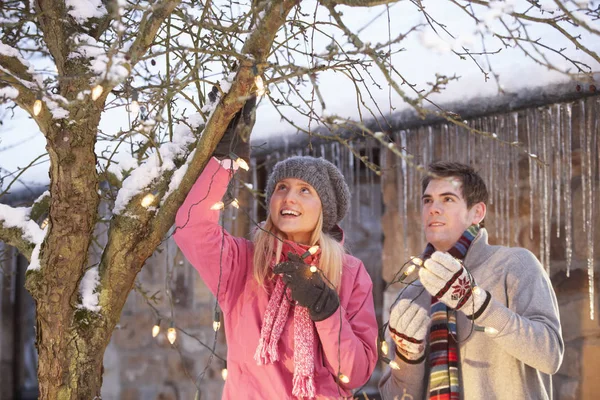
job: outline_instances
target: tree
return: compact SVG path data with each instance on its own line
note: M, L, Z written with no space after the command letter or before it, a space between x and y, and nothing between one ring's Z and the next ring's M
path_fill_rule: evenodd
M318 74L327 70L345 74L356 89L358 106L375 115L365 99L371 96L368 82L375 71L395 95L422 115L434 114L460 125L461 117L434 104L430 97L459 77L440 74L428 85L412 85L392 59L407 39L428 29L444 39L434 46L448 46L459 57L472 59L486 77L497 77L490 65L484 66L480 58L493 56L501 47L518 48L537 63L571 74L590 74L594 68L570 55L575 48L584 52L592 63L600 63L600 57L581 35L597 36L598 6L591 2L522 2L448 1L473 23L475 33L482 37L482 44L472 51L419 1L410 2L422 14L424 23L416 23L376 44L366 42L343 21L342 6L387 7L388 0L322 0L309 16L298 0L262 0L243 5L237 2L204 3L195 0L117 1L78 0L54 1L43 0L29 1L4 0L0 9L0 97L7 110L29 113L46 139L50 181L49 191L26 210L0 205L0 239L16 248L31 261L25 285L36 301L40 399L91 399L100 395L103 354L139 271L171 229L175 213L227 129L247 101L255 95L266 96L286 120L310 135L315 133L293 122L285 110L290 108L335 132L339 128L357 124L360 135L370 135L386 145L386 136L367 131L357 122L326 114L324 96L319 89ZM106 133L99 128L102 115L126 107L130 128ZM570 49L550 45L529 33L537 23L557 32L570 44ZM93 239L96 227L107 224L107 242L99 246ZM310 47L315 35L327 38L329 44L324 48ZM99 211L101 202L110 204L113 212L109 219ZM331 134L331 139L349 143L353 137ZM226 77L219 81L210 79L214 68ZM136 165L121 156L125 147ZM13 183L3 176L5 194ZM42 230L37 223L47 215L47 224ZM562 59L571 65L562 68L555 60ZM297 83L309 85L308 92L298 88ZM97 262L92 256L95 246L100 254ZM341 42L335 35L345 36L349 43ZM487 51L490 41L498 47ZM396 148L398 156L409 157Z

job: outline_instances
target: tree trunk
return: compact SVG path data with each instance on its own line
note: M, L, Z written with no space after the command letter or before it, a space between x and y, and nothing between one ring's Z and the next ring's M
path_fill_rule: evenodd
M36 302L37 340L36 344L39 356L38 378L41 399L92 399L100 394L102 361L104 350L111 336L103 334L105 330L97 326L102 316L77 307L80 303L79 284L88 265L88 252L97 218L99 199L96 166L96 156L94 152L95 136L100 113L97 109L84 124L59 124L52 126L46 134L50 159L50 190L52 194L50 205L48 232L40 253L41 269L27 272L26 287Z
M75 317L71 326L60 325L65 322L64 316L54 316L48 315L51 309L38 303L37 311L38 315L37 345L39 356L38 374L39 386L39 399L56 399L60 400L91 399L99 398L102 385L102 374L103 356L111 335L98 336L100 330L92 328L94 324L85 320L90 317L88 311L80 310L74 313ZM41 328L40 320L46 317L52 318L43 325L54 327L49 329ZM53 325L53 317L57 317L57 325Z

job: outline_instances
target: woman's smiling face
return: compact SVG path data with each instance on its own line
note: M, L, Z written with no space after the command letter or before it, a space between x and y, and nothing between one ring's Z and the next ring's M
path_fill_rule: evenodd
M286 239L302 244L308 244L322 212L322 203L315 189L305 181L293 178L286 178L277 183L271 197L269 206L270 216L273 223L278 230L285 234Z

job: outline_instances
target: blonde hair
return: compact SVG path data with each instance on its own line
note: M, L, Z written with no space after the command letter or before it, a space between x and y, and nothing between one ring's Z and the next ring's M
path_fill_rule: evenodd
M264 286L265 281L272 277L271 263L273 259L279 260L282 252L282 241L276 238L284 239L285 235L276 228L269 214L263 227L256 230L253 236L254 250L254 261L253 274L259 285ZM345 253L343 245L334 239L331 235L327 234L322 231L323 221L322 211L315 227L312 233L309 246L319 245L321 252L318 267L325 277L324 281L330 286L339 292L339 286L341 279L343 257Z

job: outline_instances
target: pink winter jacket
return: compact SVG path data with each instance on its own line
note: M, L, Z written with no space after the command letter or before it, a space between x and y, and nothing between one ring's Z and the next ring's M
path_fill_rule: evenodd
M291 311L279 343L280 362L258 366L254 357L259 340L262 321L273 285L267 284L267 290L259 286L253 276L253 243L246 239L232 236L218 225L219 211L210 210L211 205L221 200L230 179L230 172L220 166L217 160L212 158L198 179L177 214L175 240L187 258L198 271L206 284L217 297L224 315L224 324L228 347L227 361L228 373L222 399L292 399L293 355L293 315ZM339 310L327 319L314 323L317 334L315 338L315 385L318 399L340 398L351 395L350 390L361 386L368 381L378 359L377 340L378 329L374 309L371 280L362 262L355 257L344 255ZM348 384L336 384L339 358L340 364L339 371L350 379Z

